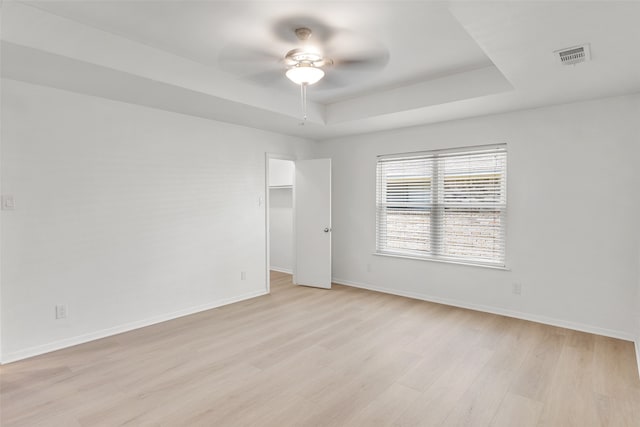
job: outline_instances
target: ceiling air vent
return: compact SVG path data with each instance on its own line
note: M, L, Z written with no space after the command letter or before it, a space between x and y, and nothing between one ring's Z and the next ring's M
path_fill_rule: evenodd
M554 52L558 57L561 64L566 65L573 65L584 62L590 60L590 48L589 44L583 44L585 45L571 47L569 48L559 50Z

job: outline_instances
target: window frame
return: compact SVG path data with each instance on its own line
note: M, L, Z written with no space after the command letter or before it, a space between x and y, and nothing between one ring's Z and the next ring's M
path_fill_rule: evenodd
M375 192L376 202L375 224L376 228L374 255L457 264L503 270L508 270L507 253L508 183L508 151L506 142L488 145L482 145L423 151L378 155L376 159L376 188ZM503 176L499 193L504 200L504 203L495 203L487 208L496 207L496 212L500 219L499 236L501 236L501 258L494 261L482 260L472 256L460 257L443 254L441 249L435 248L441 252L432 253L434 249L430 239L429 244L429 252L423 252L416 250L382 248L381 229L381 212L389 206L383 207L380 202L381 192L381 161L397 159L425 159L430 161L433 172L431 177L425 179L429 184L432 199L429 209L429 233L432 237L437 234L443 236L437 240L437 246L445 240L444 229L445 225L442 221L444 209L448 207L446 202L439 203L437 192L444 188L446 176L437 171L442 158L468 155L489 154L494 150L499 153L503 153L504 161L500 174ZM462 210L466 209L463 204Z

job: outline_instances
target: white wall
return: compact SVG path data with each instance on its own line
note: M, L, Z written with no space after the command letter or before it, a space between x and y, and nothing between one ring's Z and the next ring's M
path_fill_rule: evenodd
M293 192L292 188L272 188L270 191L270 260L271 268L275 270L292 273L293 267Z
M509 314L630 339L636 336L633 325L638 276L638 244L640 208L637 193L640 97L637 95L552 107L330 140L319 145L319 155L333 158L333 273L335 281ZM508 143L508 204L507 271L434 262L375 256L375 155L501 142ZM522 296L511 293L514 281L522 284Z
M636 305L635 319L636 321L635 348L639 375L640 373L640 235L638 238L639 245L638 254L638 266L639 264L638 273L638 283ZM637 186L640 188L640 185Z
M259 197L265 198L265 152L304 156L311 143L303 140L257 130L6 80L2 92L2 193L15 195L16 211L2 211L2 338L3 362L228 302L265 293L265 206L259 206ZM54 304L68 304L68 320L54 320ZM246 271L246 280L240 280L241 271Z
M291 273L293 269L293 185L295 169L295 162L290 160L269 158L269 184L270 188L269 197L270 245L270 268L274 270Z
M293 161L284 159L270 158L269 161L269 186L275 187L286 186L293 186L293 180L295 167Z
M634 309L638 313L640 279L638 174L640 97L636 95L332 140L318 145L314 154L333 158L333 205L334 277L340 281L554 322L617 336L640 336L640 324L634 329ZM265 291L264 208L257 205L259 197L264 197L264 152L307 157L312 144L295 138L12 81L2 80L2 193L16 196L16 211L2 211L1 273L2 361L7 361L261 293ZM375 256L375 156L379 154L505 141L509 148L508 271ZM68 304L69 319L54 321L54 304ZM523 283L522 296L511 294L512 282ZM247 271L247 281L240 281L240 271Z

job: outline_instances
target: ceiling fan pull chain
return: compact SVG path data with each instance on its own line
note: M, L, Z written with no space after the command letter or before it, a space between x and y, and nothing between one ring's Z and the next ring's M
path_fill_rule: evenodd
M302 103L303 119L305 122L307 119L307 83L303 83L302 85L301 83L301 99Z

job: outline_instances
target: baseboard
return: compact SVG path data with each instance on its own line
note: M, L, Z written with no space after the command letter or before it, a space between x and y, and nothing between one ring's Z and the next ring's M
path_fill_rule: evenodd
M78 336L65 339L42 345L36 346L6 354L2 359L2 364L5 364L66 348L107 337L178 318L230 304L268 294L265 290L261 290L244 294L234 297L218 300L205 304L161 315L138 321L125 324Z
M285 268L273 266L269 268L271 269L270 270L283 273L289 274L293 274L293 271L294 270Z
M615 330L558 319L522 312L504 309L502 308L470 303L452 299L436 297L412 292L400 291L393 289L384 288L337 278L333 278L332 282L337 284L390 294L442 304L452 306L515 318L589 333L630 341L636 343L636 356L638 353L638 343L633 335L629 333Z

